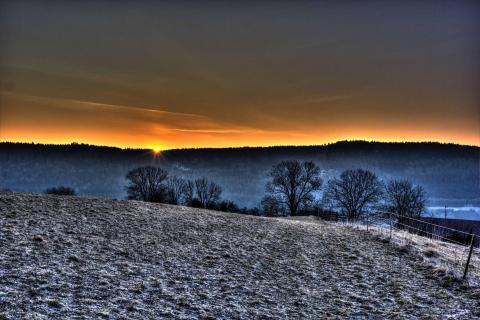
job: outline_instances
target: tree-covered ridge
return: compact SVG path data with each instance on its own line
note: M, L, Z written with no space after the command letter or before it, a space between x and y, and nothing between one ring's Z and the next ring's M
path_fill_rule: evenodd
M405 143L389 143L358 141L342 141L336 143L318 146L283 146L265 147L185 149L169 150L157 154L145 149L125 149L78 144L62 145L50 145L19 143L0 143L0 188L6 188L17 191L42 191L55 185L65 185L73 187L81 195L90 195L122 198L126 196L124 188L126 172L139 166L150 165L159 166L178 176L193 179L204 176L210 177L224 188L224 197L235 201L243 206L257 206L261 200L268 170L277 162L290 159L302 161L311 161L320 167L322 179L327 180L346 169L363 168L373 171L385 180L401 177L424 186L430 197L430 204L451 205L458 203L475 204L479 197L480 184L479 179L480 147L431 142Z

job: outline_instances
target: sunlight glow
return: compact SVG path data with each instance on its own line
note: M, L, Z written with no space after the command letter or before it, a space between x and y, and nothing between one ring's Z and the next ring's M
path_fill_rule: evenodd
M152 146L152 151L155 155L159 155L157 154L161 153L162 149L160 146L155 146L153 148Z

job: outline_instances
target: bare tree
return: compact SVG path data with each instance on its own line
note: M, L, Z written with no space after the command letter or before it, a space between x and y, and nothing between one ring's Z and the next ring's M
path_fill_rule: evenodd
M187 206L192 206L195 196L195 182L191 180L187 180L185 183L185 187L184 202Z
M195 181L196 196L200 203L203 208L209 208L213 206L220 198L222 190L220 186L204 177L197 179Z
M187 191L187 182L183 179L176 176L172 176L167 179L166 184L167 197L168 203L172 204L177 205L183 202L186 196Z
M283 161L278 164L273 166L269 173L271 180L266 186L266 191L273 196L279 198L288 209L292 216L296 215L300 207L306 205L314 200L313 192L320 190L322 183L320 176L320 169L312 162L305 162L301 163L292 159L291 161Z
M329 181L324 196L324 202L329 204L333 207L339 208L347 215L348 219L358 219L370 208L379 202L383 193L383 187L382 183L375 174L367 170L359 169L354 170L347 170L341 173L340 178L335 178Z
M134 169L127 173L126 178L129 182L126 189L127 189L128 199L156 202L164 202L166 199L166 190L165 181L168 175L166 171L160 168L151 166L147 166Z
M386 188L386 204L387 210L395 213L399 215L399 220L401 223L404 219L402 216L418 218L425 210L427 199L426 193L421 186L414 186L409 180L394 180L389 182Z

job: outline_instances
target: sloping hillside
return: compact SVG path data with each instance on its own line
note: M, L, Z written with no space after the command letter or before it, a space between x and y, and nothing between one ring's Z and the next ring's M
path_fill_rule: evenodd
M246 216L179 207L136 202L12 193L1 193L0 198L0 318L14 319L27 318L45 319L84 316L91 318L124 318L134 319L172 317L185 319L203 317L228 318L370 318L474 318L480 316L480 290L437 277L412 254L380 241L366 233L329 224Z

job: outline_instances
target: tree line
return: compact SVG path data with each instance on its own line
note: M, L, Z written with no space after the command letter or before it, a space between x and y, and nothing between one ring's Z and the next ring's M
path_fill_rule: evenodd
M129 171L126 176L128 183L126 187L128 199L177 205L183 205L198 208L212 209L227 212L234 212L257 215L259 214L258 209L239 208L233 201L225 200L221 200L222 189L220 185L205 177L201 177L192 180L179 177L174 175L170 176L166 170L158 167L148 166L144 166Z
M222 196L244 206L261 208L260 203L264 193L265 175L274 164L286 159L294 159L302 161L313 161L321 166L323 179L328 180L323 173L330 174L353 168L362 168L372 170L380 176L403 177L419 183L428 191L432 205L460 206L470 204L479 206L478 192L479 178L478 171L479 147L452 145L433 143L379 143L359 141L355 142L341 142L323 146L211 149L177 150L162 151L161 156L155 155L149 150L131 150L75 144L62 146L12 143L0 143L0 189L5 188L21 192L40 192L49 187L62 185L73 187L78 194L83 195L112 198L121 198L126 196L123 178L128 171L134 168L149 165L157 166L179 176L205 176L223 186Z
M290 160L281 162L273 166L268 173L269 180L265 187L266 193L260 204L260 208L240 209L233 201L221 200L222 189L220 185L205 177L190 180L175 176L169 176L167 171L159 167L147 166L134 169L128 172L126 176L128 183L126 188L129 199L165 203L226 211L271 216L294 215L309 213L320 210L329 210L345 216L349 220L360 220L368 211L380 209L396 213L401 216L420 217L426 208L427 195L423 188L404 179L385 182L378 178L376 174L368 170L360 169L352 169L343 171L340 175L324 183L321 177L320 168L314 163L310 161L303 161Z
M404 179L384 182L374 173L368 170L360 169L351 169L343 171L339 176L327 181L325 185L320 176L320 168L312 162L302 162L292 160L281 162L273 166L268 175L270 180L266 186L267 195L262 200L263 211L268 215L288 214L293 216L303 212L309 212L313 209L334 211L345 216L348 220L358 220L371 210L383 210L396 213L401 216L420 217L426 207L427 195L423 188Z
M172 204L177 205L181 204L189 206L214 209L221 196L222 189L219 185L205 177L198 178L194 180L189 180L174 176L169 176L167 171L158 167L147 166L130 170L125 177L128 181L127 190L128 199Z

